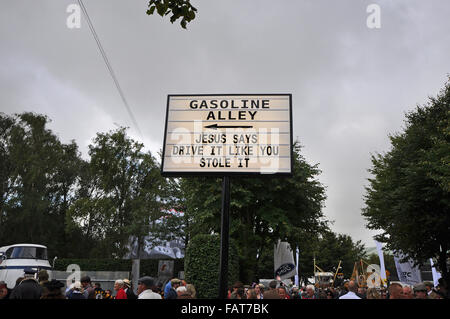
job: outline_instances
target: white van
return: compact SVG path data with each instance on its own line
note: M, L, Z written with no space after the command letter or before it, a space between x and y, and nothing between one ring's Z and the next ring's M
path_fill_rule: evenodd
M47 247L42 245L32 244L16 244L14 245L0 247L0 281L3 281L7 284L8 288L15 288L16 281L19 277L23 277L25 268L34 268L37 272L43 269L51 270L50 264L47 258Z

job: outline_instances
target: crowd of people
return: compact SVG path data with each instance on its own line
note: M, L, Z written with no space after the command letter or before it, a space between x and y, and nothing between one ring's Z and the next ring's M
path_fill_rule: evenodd
M388 287L373 288L361 287L354 281L346 281L341 287L335 287L331 286L318 288L313 285L308 285L300 287L294 285L289 287L278 281L274 280L269 283L268 288L261 284L254 283L250 286L244 285L240 282L234 284L228 295L228 299L450 299L448 290L443 280L439 280L439 285L435 287L432 282L424 282L412 286L402 284L398 282L390 283Z
M175 277L164 284L156 285L154 278L146 276L139 279L136 294L133 290L132 284L129 279L119 279L115 281L113 291L102 289L100 282L92 283L90 278L86 276L71 284L64 290L64 284L56 279L50 280L47 272L43 269L37 274L31 270L25 270L24 276L17 279L16 284L13 289L7 287L6 283L0 281L0 299L193 299L197 298L195 286ZM410 286L396 282L392 283L386 288L369 288L359 287L355 281L346 281L341 287L324 287L318 288L313 285L300 286L287 286L281 281L273 280L266 286L260 283L254 283L250 285L245 285L241 282L237 282L228 290L228 299L370 299L449 299L449 292L442 278L436 288L430 281Z

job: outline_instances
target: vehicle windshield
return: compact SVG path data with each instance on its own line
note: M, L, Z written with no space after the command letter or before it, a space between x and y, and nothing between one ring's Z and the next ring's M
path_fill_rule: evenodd
M40 259L47 260L47 249L45 248L37 247L17 246L19 247L14 247L10 248L6 251L6 255L8 259Z

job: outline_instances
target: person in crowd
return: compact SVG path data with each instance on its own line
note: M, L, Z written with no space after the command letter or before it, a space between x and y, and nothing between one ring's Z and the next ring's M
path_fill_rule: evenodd
M149 277L150 276L146 276L141 278L138 281L138 290L137 288L138 299L162 299L161 295L152 291L151 287L155 286L153 278Z
M182 286L182 285L176 289L177 295L177 299L192 299L192 296L187 291L186 286Z
M292 299L301 299L301 297L299 289L297 286L293 286L292 289L291 293Z
M197 298L196 297L196 290L194 285L192 284L186 284L186 288L187 292L192 298L193 299Z
M269 288L268 290L264 292L263 297L265 299L281 299L276 289L277 285L277 281L276 280L272 280L269 284Z
M10 295L12 290L8 288L6 282L2 281L0 281L0 299L9 299Z
M403 299L403 286L399 283L391 283L388 290L389 290L389 299Z
M362 287L359 287L357 293L356 293L358 297L360 297L362 299L366 299L366 293L367 295L366 288Z
M415 299L430 299L427 292L427 289L424 283L421 283L414 285L414 289Z
M244 287L241 287L234 289L230 296L230 299L244 299L245 297L245 291Z
M41 297L41 299L66 299L61 290L64 285L63 283L54 279L53 280L44 282L43 285L45 289Z
M349 281L344 281L344 283L340 290L338 297L339 298L344 295L348 293L349 291L348 287L349 283Z
M38 276L38 281L40 285L44 287L44 284L49 281L49 276L48 272L44 269L43 269L39 271Z
M94 285L94 289L95 299L103 299L105 295L105 291L101 288L101 284L98 282L97 281Z
M39 284L35 278L36 271L30 268L24 269L24 278L13 290L10 295L10 299L40 299L42 292L42 288Z
M326 292L326 299L335 299L333 291L330 289L329 288Z
M287 292L285 287L283 286L281 286L277 288L278 293L280 297L280 299L290 299L290 297Z
M91 280L89 276L83 276L80 281L83 288L84 294L86 298L84 299L95 299L95 290L93 286L92 288Z
M307 285L305 289L305 293L306 292L303 297L302 295L302 299L317 299L317 298L315 294L315 287L312 285Z
M445 280L443 279L445 278L439 278L438 281L437 291L440 293L438 294L444 296L444 298L450 298L450 293L449 293L447 285Z
M263 284L258 284L256 285L255 286L255 292L257 296L257 299L263 299L264 297L263 298L264 288L265 288Z
M414 295L412 290L410 286L404 286L403 289L403 299L414 299Z
M258 299L257 296L257 294L255 288L251 288L247 290L246 295L246 299L256 299L254 300Z
M116 299L127 299L127 295L124 289L125 285L123 281L124 280L118 279L120 280L116 280L114 285L114 289L116 292L115 300Z
M171 288L168 293L169 294L165 294L164 297L166 299L176 299L178 295L177 294L176 290L181 284L181 280L177 278L175 278L171 280Z
M229 299L238 299L236 295L238 290L242 288L243 290L244 286L243 283L240 281L238 281L233 284L231 293Z
M127 299L137 299L137 297L134 293L132 288L132 284L130 280L128 279L123 279L124 285L124 289L127 296Z
M111 290L107 289L106 289L104 293L103 299L113 299L112 292Z
M355 281L351 281L349 282L348 283L348 292L345 294L339 297L339 299L360 299L362 298L357 295L358 287L357 283Z
M172 286L171 284L171 280L169 280L165 286L164 288L163 295L164 298L168 295L170 290L171 290Z
M366 293L366 299L381 299L381 295L379 291L375 288L369 288Z
M438 296L434 290L434 286L432 282L424 282L424 284L427 290L427 294L430 299L437 299Z
M84 294L84 290L82 285L80 281L76 281L76 282L70 285L69 289L66 294L67 299L87 299L87 295Z
M380 290L380 299L387 299L387 292L385 288L383 286Z

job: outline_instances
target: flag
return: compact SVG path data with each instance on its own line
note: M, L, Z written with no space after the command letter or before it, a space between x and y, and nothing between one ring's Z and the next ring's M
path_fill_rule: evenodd
M295 278L295 283L294 283L298 288L299 284L298 267L299 251L299 250L297 246L296 253L296 268L295 266L296 271Z
M394 253L394 259L399 279L402 283L410 285L414 285L422 282L421 274L419 268L415 266L412 260L408 258L406 262L400 262L405 256L400 253Z
M434 285L435 288L438 284L438 281L441 277L441 275L436 269L433 262L432 258L430 258L430 262L432 271L432 274Z
M278 243L274 245L274 265L275 279L278 275L281 279L281 280L289 278L296 274L296 269L292 250L289 243L278 240Z
M377 241L375 241L379 257L380 263L380 275L383 283L385 284L387 281L386 272L385 268L384 257L381 243Z

